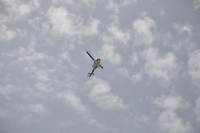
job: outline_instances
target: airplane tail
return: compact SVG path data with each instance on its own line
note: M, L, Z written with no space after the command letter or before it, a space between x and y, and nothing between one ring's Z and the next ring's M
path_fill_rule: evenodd
M94 72L94 68L91 73L88 73L88 77L90 77L95 74L92 72Z
M88 73L88 77L92 76L90 75L96 75L93 73Z

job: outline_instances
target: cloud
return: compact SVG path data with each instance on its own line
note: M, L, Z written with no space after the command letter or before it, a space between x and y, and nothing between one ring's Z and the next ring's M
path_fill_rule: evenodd
M8 95L12 93L18 89L14 86L10 84L8 84L6 85L3 87L4 86L0 86L0 94L7 96Z
M42 114L46 112L48 110L42 105L44 104L33 104L28 106L29 110L34 112L37 113Z
M21 0L3 0L1 4L3 5L3 11L0 15L0 41L9 41L17 37L18 36L25 36L27 35L27 31L26 30L22 30L18 28L15 30L10 30L8 27L7 29L6 23L11 23L13 21L20 20L20 18L28 15L33 11L40 6L39 0L32 0L28 2L25 2Z
M159 127L160 131L164 133L188 133L192 132L193 129L192 128L189 122L188 121L184 124L182 121L182 119L177 116L176 113L171 110L167 110L165 111L164 111L160 114L157 122Z
M108 44L103 44L103 45L99 52L99 55L101 55L101 58L104 59L108 60L109 61L114 65L120 64L121 62L121 57L119 53L115 52L116 46L115 46Z
M40 79L38 79L42 81L40 82L38 82L35 84L35 88L41 92L38 92L37 90L37 95L43 95L42 99L43 98L45 97L45 93L53 92L53 90L50 84L41 82L44 81ZM39 78L41 78L40 76ZM45 76L45 78L46 78L46 77ZM49 80L49 79L48 78L48 80Z
M17 33L16 32L12 30L8 30L6 25L1 25L0 30L0 41L9 41L13 39L17 36Z
M40 23L41 22L41 18L40 17L36 17L28 20L28 24L35 28L36 30L40 30L39 26L38 28L38 23Z
M186 101L180 96L173 91L171 91L170 95L161 95L161 97L157 97L154 101L154 105L155 103L158 107L168 110L176 111L178 109L182 109L180 108L184 109L189 107L189 103Z
M5 15L4 12L0 15L0 41L9 41L13 39L17 36L25 36L27 31L18 29L16 30L9 30L6 25L6 22L12 22L13 20L17 20L25 15L27 15L32 11L30 7L33 3L33 1L32 0L29 4L25 4L25 3L21 1L12 0L3 0L2 3L3 6L4 4L4 8L6 13Z
M51 82L53 82L57 75L54 73L58 67L62 69L63 71L61 64L62 63L61 59L55 57L49 56L47 54L40 52L36 51L35 46L37 41L33 39L28 47L20 47L17 49L10 52L4 52L1 54L4 59L8 61L9 62L5 62L4 68L6 69L8 74L10 71L10 75L7 74L7 77L14 81L16 75L18 80L21 84L25 84L22 82L28 82L32 81L34 85L32 85L40 91L37 91L36 95L40 95L44 93L52 92ZM54 74L52 78L51 75ZM59 71L55 72L58 73ZM20 72L20 77L19 75Z
M171 81L173 77L174 77L178 70L178 63L177 65L176 60L177 60L175 56L172 52L167 53L165 56L166 57L160 57L160 55L157 48L148 48L148 49L141 52L141 56L144 58L146 62L145 63L144 69L143 71L151 77L158 78L156 79L161 79L166 84L170 84Z
M66 51L63 52L63 53L59 55L60 58L67 61L70 61L70 57L68 52Z
M89 109L83 104L81 99L77 96L76 96L74 92L70 90L67 90L67 91L60 93L56 96L59 96L57 97L63 99L67 104L67 105L71 107L79 113L81 114L86 113L90 112L89 111Z
M72 6L73 4L74 8L79 8L86 5L88 7L93 7L91 8L95 7L95 4L100 1L102 0L75 0L77 1L73 0L52 0L52 3L56 5L60 4L60 3L64 4L63 3L68 5L71 6Z
M111 25L107 27L107 32L102 35L102 41L106 43L112 44L116 42L122 44L123 44L123 46L127 44L127 43L130 39L130 33L127 31L124 32L119 29L118 26L114 25L116 24L111 24Z
M163 109L165 109L159 114L157 122L158 128L161 132L172 133L188 133L192 131L193 130L191 126L189 121L183 122L183 119L179 118L175 112L176 110L181 109L185 109L189 107L189 103L180 96L173 91L170 91L172 92L168 95L163 95L160 97L155 98L153 102L159 107Z
M5 53L5 56L12 57L10 58L15 58L17 59L13 61L14 65L16 63L25 63L30 64L28 63L32 64L36 61L37 61L45 59L50 59L46 54L40 53L35 50L34 46L29 45L29 47L25 48L21 47L20 46L18 50L14 51L11 53Z
M47 109L43 104L39 103L34 103L36 104L28 104L30 105L26 104L27 105L23 104L13 104L12 106L15 111L20 112L30 112L43 115L44 114L45 114L49 111Z
M83 25L83 19L79 16L77 16L74 14L69 13L64 7L60 7L56 8L52 6L51 6L48 11L47 16L48 20L52 27L51 30L53 35L58 36L65 36L63 35L73 36L78 35L89 36L98 34L99 31L98 30L99 20L91 17L88 20L87 25Z
M129 72L127 68L125 67L120 67L122 68L118 68L116 71L121 75L125 77L129 77Z
M196 104L194 112L195 112L197 124L198 122L200 125L200 97L198 97L195 102Z
M138 54L134 52L133 54L132 52L131 58L131 62L132 66L136 65L139 61L138 60Z
M42 25L42 34L45 35L48 33L49 29L49 24L45 22L43 22Z
M122 99L118 96L112 93L111 94L111 89L109 85L104 81L100 79L94 78L92 80L87 82L86 85L87 85L92 88L91 92L88 95L88 96L91 100L91 101L95 103L103 110L113 110L118 109L122 110L126 108L126 106L124 104Z
M24 29L22 30L18 28L15 30L11 30L7 29L7 27L4 23L2 26L1 24L0 31L0 41L10 41L18 36L21 37L26 36L27 35L27 31Z
M36 17L28 20L28 24L32 26L32 27L38 31L42 31L42 35L46 35L48 32L50 27L48 22L42 22L42 18L40 17Z
M134 40L134 44L137 46L143 44L147 45L151 45L154 42L155 38L155 34L152 32L156 29L156 25L154 21L150 18L146 16L143 17L145 18L136 20L133 23L133 30Z
M112 0L110 0L106 7L104 8L107 10L111 10L115 12L115 13L119 13L119 8L122 7L137 3L137 0L123 0L123 2L119 3L115 2Z
M118 7L119 5L118 4L113 2L113 0L109 1L108 5L104 8L107 10L112 10L116 12L117 14L119 11Z
M35 10L40 7L40 0L30 0L29 2L25 2L22 0L3 0L3 4L5 5L5 9L9 14L9 15L3 16L7 18L4 20L11 22L9 21L15 20L19 20L19 18L23 17L28 15Z
M58 4L62 2L67 4L71 4L69 5L73 4L73 0L66 0L68 1L64 0L52 0L53 4L57 5Z
M192 34L192 27L193 29L192 25L188 24L187 24L183 26L179 24L173 23L173 28L176 30L180 33L186 33L191 36Z
M188 63L188 72L192 79L193 83L199 86L200 89L200 82L199 84L200 78L200 61L199 63L200 55L200 50L196 50L192 52L191 52L188 57L189 58Z
M135 84L139 83L141 81L142 77L142 73L136 73L138 74L133 74L131 78L132 83Z
M3 118L9 117L10 115L8 111L0 108L0 120Z
M160 11L160 16L164 17L163 16L167 13L166 12L164 8L161 8Z
M21 104L15 103L10 105L11 109L12 112L10 112L10 114L13 113L10 116L13 122L16 122L17 121L18 125L19 123L22 124L31 124L37 122L41 122L44 116L48 115L49 111L44 105L40 103L26 104ZM17 120L19 120L20 118L20 122L18 121Z
M195 0L194 3L194 8L195 10L199 8L200 8L200 0Z
M187 53L192 51L196 49L197 49L197 45L195 43L194 44L190 38L181 38L177 43L176 41L173 45L172 43L172 48L177 52L183 53Z
M127 6L128 5L137 3L137 0L123 0L123 4L122 2L121 6Z

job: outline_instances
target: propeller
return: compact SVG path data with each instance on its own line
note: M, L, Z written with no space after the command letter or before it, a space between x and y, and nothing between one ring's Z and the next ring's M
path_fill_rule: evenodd
M88 53L90 52L86 52L93 60L94 61L95 61L93 57Z
M103 68L100 64L99 66L103 69Z

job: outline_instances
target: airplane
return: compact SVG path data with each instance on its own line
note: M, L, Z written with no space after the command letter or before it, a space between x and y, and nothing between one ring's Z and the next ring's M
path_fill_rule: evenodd
M100 66L103 70L103 68L100 63L101 61L101 59L99 57L97 60L93 60L95 59L88 53L90 52L86 52L91 58L94 62L92 68L93 66L93 69L91 73L88 73L88 77L92 77L90 76L95 74L93 72Z

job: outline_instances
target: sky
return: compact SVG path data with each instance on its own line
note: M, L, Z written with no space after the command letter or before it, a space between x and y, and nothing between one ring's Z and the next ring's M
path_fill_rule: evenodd
M175 133L199 133L200 126L200 0L79 0L0 0L0 133L61 133L65 132L70 133ZM88 79L87 74L92 71L93 60L86 53L87 50L95 59L100 58L103 69L97 69L92 77Z

